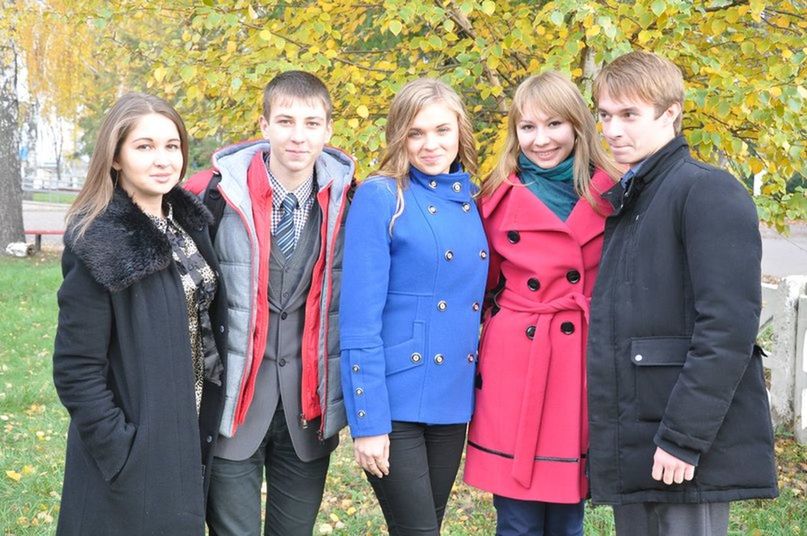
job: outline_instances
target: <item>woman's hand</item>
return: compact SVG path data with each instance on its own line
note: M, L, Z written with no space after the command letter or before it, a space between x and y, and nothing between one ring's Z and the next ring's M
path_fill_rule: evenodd
M388 434L354 438L354 455L357 462L363 469L379 478L389 474L389 447L390 443Z

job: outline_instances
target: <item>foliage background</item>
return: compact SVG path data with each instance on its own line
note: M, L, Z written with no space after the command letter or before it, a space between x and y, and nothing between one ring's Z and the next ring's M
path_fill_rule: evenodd
M319 1L181 0L160 3L149 0L90 0L79 3L67 0L16 0L25 13L20 40L27 54L32 89L48 108L85 126L85 149L91 149L98 119L121 92L138 89L161 95L176 104L195 139L192 168L206 166L213 147L256 136L262 87L279 71L301 68L318 74L331 89L336 111L333 143L355 154L362 178L372 169L383 147L383 129L389 101L402 84L418 76L437 76L462 92L475 119L483 172L492 168L505 126L508 99L521 79L548 68L569 74L589 99L591 80L601 64L629 50L640 49L663 53L683 70L687 85L684 131L697 157L728 168L750 186L753 175L761 173L761 190L756 199L760 217L782 229L787 220L807 216L807 201L800 177L807 176L807 126L804 119L807 4L804 0L635 0L428 0L323 0ZM789 193L785 185L795 179Z

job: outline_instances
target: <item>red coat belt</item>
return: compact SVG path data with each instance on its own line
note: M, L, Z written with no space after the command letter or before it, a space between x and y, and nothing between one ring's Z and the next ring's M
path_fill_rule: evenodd
M514 311L534 315L537 319L535 326L535 333L530 347L525 394L522 401L517 423L516 438L512 475L520 484L527 488L531 485L536 449L540 433L540 427L548 378L548 373L552 356L550 325L555 313L563 311L583 311L586 327L589 320L589 298L580 293L572 293L548 302L537 302L514 292L505 290L496 300L497 306Z

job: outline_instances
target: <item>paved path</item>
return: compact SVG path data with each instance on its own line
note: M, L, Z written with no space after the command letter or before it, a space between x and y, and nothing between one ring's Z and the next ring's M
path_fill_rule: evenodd
M23 220L25 229L52 230L64 229L65 225L64 220L67 208L66 204L55 204L23 201ZM57 235L55 236L43 236L42 241L44 246L60 246L62 243L62 236ZM33 242L33 236L28 235L25 239L29 242Z
M803 222L792 225L790 235L785 237L766 227L761 228L763 243L763 255L762 266L764 274L779 277L796 274L807 275L807 222ZM24 202L24 222L26 228L51 229L63 229L66 205L31 202ZM45 236L42 243L53 246L62 244L62 236ZM28 236L29 241L34 240Z

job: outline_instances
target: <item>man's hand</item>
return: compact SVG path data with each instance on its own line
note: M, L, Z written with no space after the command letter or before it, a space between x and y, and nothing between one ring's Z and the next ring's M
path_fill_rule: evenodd
M389 447L390 443L388 434L383 435L354 438L354 455L357 462L363 469L379 478L389 474Z
M673 483L681 484L684 480L691 481L694 476L695 467L675 457L658 447L657 448L654 457L654 462L652 470L652 477L654 480L661 481L668 485Z

